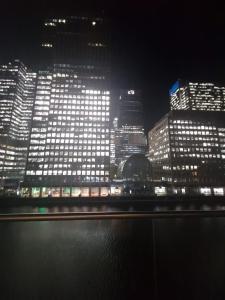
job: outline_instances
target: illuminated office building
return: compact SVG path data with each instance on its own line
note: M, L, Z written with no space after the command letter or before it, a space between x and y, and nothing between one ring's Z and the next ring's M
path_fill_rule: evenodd
M177 81L172 87L169 92L170 96L170 104L171 110L182 110L217 111L225 111L225 87L219 87L211 83L191 83L193 82L182 83L182 81Z
M213 193L219 195L224 195L225 179L225 112L181 111L171 111L160 120L149 133L149 157L153 167L153 174L154 182L159 184L158 190L162 189L166 187L170 187L174 193L189 193L194 192L208 195Z
M107 22L104 18L86 14L81 15L47 19L43 24L43 32L41 44L42 53L41 62L42 70L38 74L36 95L33 113L32 126L25 178L22 191L24 195L30 195L34 197L43 196L92 196L107 195L109 178L110 150L110 78L109 43Z
M117 120L119 119L115 118L114 117L113 124L109 127L111 127L110 130L110 134L111 132L110 137L110 164L115 164L115 135L117 127Z
M25 180L24 184L23 193L27 193L33 196L85 196L95 196L107 194L107 187L109 179L110 141L109 110L110 106L110 92L100 86L96 88L90 77L90 73L87 67L86 72L78 66L64 65L55 65L52 73L48 71L39 72L37 83L37 88L33 114L33 119L28 156Z
M36 77L36 73L29 72L24 64L18 60L14 60L13 62L0 66L0 165L1 187L8 185L11 179L15 182L23 179L25 168L31 118L35 91Z
M128 159L131 155L136 154L145 154L147 149L147 143L143 127L139 126L123 126L120 128L116 129L115 134L115 161L117 165L122 162Z
M141 100L141 95L140 91L134 90L121 90L120 93L118 107L117 116L114 120L114 131L115 153L115 163L117 166L121 163L126 161L131 155L136 154L145 154L146 152L147 142L144 131L143 120L143 108Z

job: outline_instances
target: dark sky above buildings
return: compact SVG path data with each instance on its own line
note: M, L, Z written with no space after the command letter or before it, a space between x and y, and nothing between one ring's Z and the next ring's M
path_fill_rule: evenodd
M179 78L195 81L211 81L225 86L225 7L222 1L207 1L197 0L183 1L151 0L145 1L139 0L113 1L92 1L82 0L72 1L64 0L59 2L46 0L32 1L22 1L11 0L1 4L0 21L0 62L15 58L20 58L27 64L34 65L37 60L41 35L40 30L41 23L45 16L64 15L75 15L77 11L94 11L103 10L112 19L113 69L113 83L114 87L143 89L145 116L145 126L147 130L169 110L169 104L168 91L171 85Z

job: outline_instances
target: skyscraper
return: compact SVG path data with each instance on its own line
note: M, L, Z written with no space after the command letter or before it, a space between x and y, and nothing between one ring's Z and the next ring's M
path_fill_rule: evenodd
M117 166L121 163L125 161L133 154L145 154L146 152L147 141L144 133L143 114L143 108L141 100L141 95L140 91L136 90L121 90L120 92L116 116L114 120L114 133L115 155L115 162Z
M109 80L110 68L110 45L109 22L105 17L86 14L85 15L81 15L59 18L51 18L44 21L43 28L43 37L41 43L42 55L41 62L46 66L51 66L54 64L70 64L81 68L85 68L85 73L88 69L94 85L99 85L99 80L103 80L105 81Z
M31 118L33 104L35 91L36 77L36 73L29 72L24 64L18 60L0 66L0 165L1 187L5 186L10 179L17 181L22 180L25 170L25 166L29 134Z
M50 193L53 196L78 196L82 192L89 196L89 186L97 195L96 189L107 186L109 179L109 145L110 141L109 118L110 92L102 89L90 89L87 83L89 83L89 77L79 76L79 69L68 65L55 65L53 72L40 72L38 76L36 97L34 106L32 127L25 180L24 185L32 194L32 196L46 196Z
M194 83L190 82L184 83L181 81L177 81L172 87L169 92L170 96L170 104L171 110L189 110L212 111L225 111L225 87L219 87L211 83Z
M144 126L143 121L143 107L141 95L141 91L139 90L120 90L119 97L119 102L117 116L118 114L118 127L120 128L123 126Z
M84 16L48 19L44 24L44 39L42 47L46 54L45 61L48 65L48 70L39 72L37 82L37 90L33 113L33 119L25 180L23 186L23 194L28 194L35 197L42 196L90 196L107 195L109 178L110 136L110 124L109 57L109 46L105 38L106 30L105 24L102 18Z

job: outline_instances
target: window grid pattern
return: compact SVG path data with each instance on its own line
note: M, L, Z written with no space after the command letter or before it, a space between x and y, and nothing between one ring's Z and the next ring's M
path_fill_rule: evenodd
M211 83L194 83L190 82L179 87L174 91L170 95L170 104L171 110L186 110L207 111L225 111L225 87L219 87Z
M152 162L156 180L162 180L175 183L188 184L206 184L213 185L222 184L225 177L225 123L223 120L224 116L220 115L217 121L214 116L209 115L203 116L202 114L198 115L198 111L193 113L177 115L170 113L162 120L149 133L149 155Z
M110 135L109 124L110 91L103 89L93 89L87 87L87 82L78 76L68 68L68 70L58 68L52 73L40 73L38 79L36 96L33 115L33 123L32 127L26 174L27 180L33 182L38 181L38 178L51 178L51 184L67 183L70 184L74 183L91 182L108 182L109 178Z

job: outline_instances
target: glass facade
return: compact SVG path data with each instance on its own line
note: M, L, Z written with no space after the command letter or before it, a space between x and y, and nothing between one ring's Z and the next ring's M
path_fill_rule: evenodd
M170 92L170 104L171 110L187 110L208 111L225 111L225 87L219 87L211 83L195 83L189 82L185 84L179 82L179 84L174 85Z
M153 166L154 177L155 181L171 183L180 186L184 185L189 186L220 186L224 187L225 173L225 116L223 112L216 112L172 111L156 124L156 125L149 133L149 156Z
M118 103L116 116L113 123L114 127L113 133L114 143L114 150L112 146L112 154L115 153L112 157L113 158L115 157L114 161L117 166L121 163L125 161L133 154L145 154L146 152L147 142L144 131L143 116L143 108L141 99L141 95L140 91L136 90L121 90L119 95L119 99Z
M0 166L1 186L6 185L6 181L12 179L16 181L22 180L24 175L30 127L32 111L35 93L36 77L36 73L29 72L24 64L18 60L0 66Z
M32 127L30 140L25 181L25 185L34 186L47 186L54 187L71 186L83 183L95 184L109 182L110 136L109 120L110 110L110 91L103 89L97 89L89 88L90 77L89 74L80 76L75 67L68 65L55 65L53 72L40 72L37 81L37 91L34 106ZM65 196L66 192L62 190L62 195Z
M43 31L41 46L41 57L42 71L38 72L36 95L32 119L32 124L25 179L23 185L31 194L31 187L41 187L40 196L83 196L96 193L90 187L107 186L109 179L110 151L110 99L109 84L110 78L109 41L109 32L106 20L100 16L86 15L77 15L63 18L55 17L45 20L42 27Z
M54 64L67 64L79 66L95 66L95 71L92 76L94 81L98 82L99 78L108 80L110 71L110 53L109 49L110 47L109 43L110 39L108 21L105 17L87 14L83 14L81 15L69 16L61 18L54 17L45 20L42 26L41 57L41 61L43 65L48 67Z
M147 143L144 131L144 128L141 126L122 126L122 128L118 128L115 132L115 161L117 165L126 160L132 155L135 154L145 154L146 152Z

